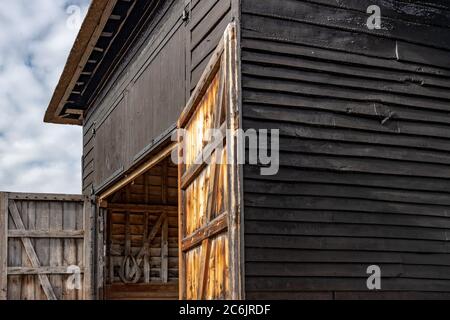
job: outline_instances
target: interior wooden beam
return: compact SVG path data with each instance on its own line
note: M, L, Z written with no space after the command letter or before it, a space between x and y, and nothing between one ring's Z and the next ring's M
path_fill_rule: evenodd
M176 143L172 143L157 154L147 162L142 165L129 175L118 183L110 188L98 197L98 201L100 202L104 200L118 191L125 187L129 184L135 180L140 176L148 171L157 165L166 158L171 155L172 151L176 149L177 145Z
M108 203L106 208L113 210L120 210L133 212L165 212L170 211L177 212L178 208L177 206L161 205L155 205L135 204L113 203Z

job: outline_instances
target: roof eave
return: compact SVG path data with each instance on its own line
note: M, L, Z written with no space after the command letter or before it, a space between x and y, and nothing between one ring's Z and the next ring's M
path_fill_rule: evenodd
M82 125L83 120L65 118L58 115L58 112L64 104L64 98L75 76L78 68L83 68L82 58L83 58L88 50L92 50L90 44L99 40L95 33L101 22L105 20L103 16L110 15L109 11L104 9L108 7L112 7L117 0L92 0L91 4L70 53L61 76L49 104L43 121L47 123L61 124Z

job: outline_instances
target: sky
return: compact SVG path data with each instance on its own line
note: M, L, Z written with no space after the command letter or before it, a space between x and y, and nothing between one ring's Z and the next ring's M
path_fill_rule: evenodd
M8 9L0 11L0 191L13 192L58 193L80 194L81 190L81 169L82 139L81 128L77 126L70 126L43 124L43 118L47 107L65 64L66 60L88 8L90 0L0 0L0 7Z

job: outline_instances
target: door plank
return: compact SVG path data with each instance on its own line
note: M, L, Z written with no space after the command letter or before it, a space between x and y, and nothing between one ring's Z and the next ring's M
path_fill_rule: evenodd
M241 234L241 209L242 205L241 200L243 195L242 190L242 175L243 166L239 166L236 162L227 167L228 172L228 188L225 189L228 193L227 210L229 213L228 246L230 266L230 298L236 300L243 299L245 295L243 290L244 286L242 277L244 264L242 260L243 258L241 251L244 246ZM224 51L227 62L227 81L229 86L227 92L229 96L227 96L228 105L227 118L229 129L236 130L241 126L240 119L242 115L242 110L240 110L240 102L241 92L238 68L239 62L239 51L237 43L237 32L235 26L230 25L225 34L225 39L226 45ZM235 136L230 142L228 158L234 159L238 159L238 143Z
M201 243L207 238L211 238L221 233L228 228L228 213L226 212L220 215L208 224L201 228L191 235L186 238L182 239L181 246L181 250L184 252L188 251L193 248L197 246Z
M204 298L204 295L208 277L208 273L210 261L211 243L211 242L210 238L205 238L207 239L203 240L202 247L200 254L201 254L199 269L199 277L197 298L201 300Z
M144 246L145 251L144 256L144 268L143 266L144 274L144 282L146 283L150 283L151 273L151 267L149 254L151 253L149 252L150 244L146 241L145 241ZM149 223L149 213L147 212L145 213L144 224L144 239L148 238L149 229L148 231ZM148 186L148 179L145 179L145 185ZM148 195L146 192L146 196L148 199Z

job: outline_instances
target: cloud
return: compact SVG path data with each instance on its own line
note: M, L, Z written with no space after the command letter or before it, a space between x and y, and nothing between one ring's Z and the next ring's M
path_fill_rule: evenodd
M63 68L69 52L78 31L67 23L70 17L67 10L72 4L81 7L81 15L86 14L90 0L0 0L0 4L9 9L0 11L0 76L0 190L18 192L75 193L81 193L81 161L82 145L81 128L77 127L52 125L44 124L42 120L47 106Z

